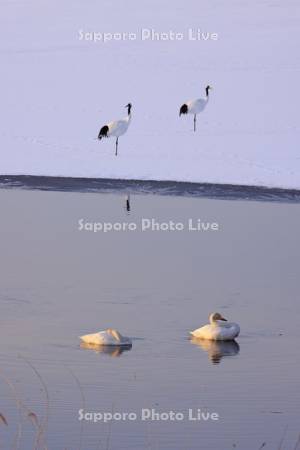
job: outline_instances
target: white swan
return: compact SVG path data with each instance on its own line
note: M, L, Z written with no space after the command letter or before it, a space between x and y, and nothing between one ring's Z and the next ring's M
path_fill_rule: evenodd
M132 342L130 338L122 336L117 330L113 329L109 329L91 334L80 336L80 338L84 343L89 344L99 345L114 346L131 346Z
M240 329L239 325L235 323L230 323L219 313L212 313L209 317L210 324L208 324L189 333L193 336L200 339L217 340L221 340L226 341L233 340L239 335ZM225 323L221 323L224 321Z

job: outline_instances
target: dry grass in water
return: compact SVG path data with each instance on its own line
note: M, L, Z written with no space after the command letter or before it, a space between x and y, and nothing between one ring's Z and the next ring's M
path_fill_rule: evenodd
M1 412L0 415L0 423L4 424L4 425L8 426L8 425L7 421L5 417Z

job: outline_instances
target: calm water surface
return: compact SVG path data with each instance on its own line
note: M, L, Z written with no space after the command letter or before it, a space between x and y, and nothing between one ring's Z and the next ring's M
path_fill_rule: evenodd
M46 397L39 375L47 386L50 401L47 439L48 449L104 449L223 450L227 449L256 450L266 441L266 449L277 449L284 435L284 450L293 449L299 433L300 310L299 295L299 240L300 204L236 201L170 196L131 195L131 213L127 211L124 193L41 192L17 190L0 190L1 212L0 232L1 244L0 277L0 370L1 412L6 418L8 426L0 425L0 449L17 448L13 441L21 423L21 449L34 449L35 431L23 408L20 420L14 394L41 420L45 417ZM190 408L219 413L219 421L146 422L142 421L84 424L78 421L78 410L84 407L88 411L133 411L139 415L142 408L154 408L158 411L178 411L185 413ZM113 232L104 234L78 230L78 219L90 222L134 222L139 227L142 218L186 223L188 218L219 223L219 231L141 232ZM215 310L241 325L241 334L236 344L222 345L207 343L201 346L188 340L188 331L207 322L208 313ZM111 326L134 339L131 351L106 353L80 347L78 336Z

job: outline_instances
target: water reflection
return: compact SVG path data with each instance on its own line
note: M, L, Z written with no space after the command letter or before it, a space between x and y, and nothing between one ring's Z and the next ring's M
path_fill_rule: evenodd
M130 199L130 195L129 193L126 197L126 206L125 206L127 213L130 213L131 209Z
M123 345L119 346L105 345L90 344L86 343L81 343L80 346L83 349L89 350L93 350L94 352L99 353L105 354L113 357L117 357L121 356L124 352L129 351L132 349L132 345Z
M222 358L228 356L234 356L238 354L240 350L239 344L235 341L214 341L199 339L193 337L191 340L192 343L198 346L203 350L207 352L210 360L214 365L220 363Z

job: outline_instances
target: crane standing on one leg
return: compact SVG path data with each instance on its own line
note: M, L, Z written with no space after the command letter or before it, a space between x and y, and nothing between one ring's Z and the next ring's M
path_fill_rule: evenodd
M129 126L131 119L131 111L132 105L133 104L129 103L125 106L128 110L128 114L126 118L108 123L108 124L103 126L100 130L98 135L98 139L100 140L104 137L108 138L111 137L116 137L116 145L115 154L117 157L118 151L118 141L119 137L126 133L127 130Z
M179 116L183 114L193 114L194 116L194 131L196 131L196 122L197 114L203 111L207 105L209 100L209 90L212 88L208 85L205 90L206 90L206 98L201 98L194 100L189 101L185 103L180 107Z

